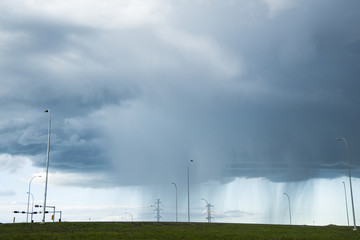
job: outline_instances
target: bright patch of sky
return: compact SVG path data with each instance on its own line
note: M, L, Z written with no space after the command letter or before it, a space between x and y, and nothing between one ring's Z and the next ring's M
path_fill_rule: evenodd
M279 224L289 224L289 214L288 201L284 194L285 191L290 197L292 220L292 224L305 225L326 225L330 224L347 225L345 198L343 183L344 181L347 187L348 209L351 223L351 204L347 177L332 179L313 179L301 182L285 183L274 183L262 178L235 178L228 182L208 181L203 183L190 185L191 207L191 220L197 222L206 222L206 213L205 202L200 199L204 198L213 205L213 222L221 222ZM162 185L151 185L132 187L95 188L66 185L66 180L71 177L75 181L81 181L89 176L50 173L49 177L48 200L48 206L57 206L55 211L62 211L62 221L132 221L155 221L154 203L158 198L162 203L161 210L162 221L175 221L175 195L175 188L170 182ZM34 176L43 176L34 178L31 187L31 192L34 197L34 204L42 205L44 194L44 172L38 168L34 168L28 161L15 173L2 170L0 181L8 184L0 194L0 209L1 213L0 222L4 223L13 221L20 222L26 222L26 214L14 214L13 211L26 211L28 185L31 178L24 178L35 172ZM187 184L178 185L178 221L187 221ZM353 188L358 189L360 183L360 179L356 178L353 181ZM34 221L38 222L42 221L42 216L38 214L34 216ZM359 199L360 195L355 190L354 198ZM51 214L47 214L47 221L51 221ZM360 210L360 206L355 203L356 211ZM56 212L56 221L61 216ZM30 211L33 202L30 197ZM41 211L37 207L33 211Z

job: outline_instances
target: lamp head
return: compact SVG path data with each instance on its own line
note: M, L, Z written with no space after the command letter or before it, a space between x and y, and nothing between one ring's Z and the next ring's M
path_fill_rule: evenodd
M338 137L336 140L338 141L342 139Z
M49 112L49 109L47 109L43 112Z

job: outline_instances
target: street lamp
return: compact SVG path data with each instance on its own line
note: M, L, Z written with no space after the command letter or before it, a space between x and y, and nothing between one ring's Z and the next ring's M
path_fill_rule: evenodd
M178 220L178 210L177 195L177 187L176 183L171 183L174 184L176 192L176 223Z
M32 193L28 192L26 192L30 195L31 193L32 199L32 206L31 219L31 224L33 221L33 216L34 210L33 212L34 202L34 197Z
M287 193L282 193L287 196L289 208L290 221L290 225L292 225L291 214L290 198L289 197Z
M46 172L45 187L44 197L43 212L43 218L42 223L45 223L45 219L46 203L47 193L48 175L49 160L50 146L50 140L51 122L51 113L49 109L48 109L43 112L48 112L49 114L49 119L48 136L47 154L46 168Z
M188 162L187 169L187 179L188 195L188 222L190 222L190 194L189 187L190 189L189 184L189 180L190 182L189 177L189 169L190 163L195 162L192 160L191 159L189 164Z
M347 198L346 191L345 182L343 182L344 190L345 197L346 209L347 219L348 225L349 227L349 218L348 211Z
M205 201L206 203L207 206L209 204L206 199L202 198L201 200Z
M125 214L129 214L131 217L133 223L133 215L131 213L127 212L125 212Z
M337 140L338 141L343 140L345 142L346 148L346 152L348 164L348 169L349 179L350 189L351 197L352 209L353 215L354 229L352 230L356 231L357 230L355 216L354 203L353 198L352 185L351 176L350 163L349 148L346 139L342 137L338 137Z
M26 222L28 223L29 206L29 203L31 191L30 192L31 187L31 183L33 179L37 177L42 177L40 176L33 176L30 181L29 184L28 193L27 191L28 196L27 209L27 215Z

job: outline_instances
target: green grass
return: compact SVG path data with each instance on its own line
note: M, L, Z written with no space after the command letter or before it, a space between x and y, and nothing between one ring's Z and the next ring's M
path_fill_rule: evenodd
M51 223L41 224L37 223L31 224L20 223L16 224L0 224L0 239L12 240L19 239L35 240L72 239L84 239L88 240L103 239L167 239L171 240L182 239L226 239L253 240L257 239L266 240L326 240L331 240L360 239L360 231L354 232L351 227L327 226L322 227L308 226L261 225L250 224L190 223L166 223L138 222L134 223L112 222L63 222L61 223Z

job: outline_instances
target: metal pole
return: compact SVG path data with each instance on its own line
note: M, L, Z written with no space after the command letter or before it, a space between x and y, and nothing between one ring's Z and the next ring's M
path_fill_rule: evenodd
M125 214L129 214L131 217L132 223L133 221L133 215L131 213L127 212L125 212Z
M32 207L31 220L31 224L33 221L33 216L34 210L33 212L34 202L34 197L32 193L31 192L32 200Z
M43 218L42 223L45 223L45 217L46 205L47 193L48 175L49 160L50 146L50 140L51 122L51 113L49 109L48 109L44 111L49 113L49 119L48 136L48 140L47 153L46 170L45 188L44 196L43 213Z
M189 184L190 186L189 181L190 181L189 178L189 165L190 165L188 162L187 171L187 178L188 182L187 180L188 194L188 222L190 222L190 197ZM190 163L194 161L192 160L190 160Z
M54 205L53 218L53 222L55 222L55 207Z
M349 227L349 218L348 209L347 200L347 196L346 191L345 182L343 182L345 197L346 209L347 219L348 225Z
M283 193L287 196L289 208L290 221L290 225L292 225L291 214L290 198L289 197L287 193Z
M353 196L352 185L351 176L350 163L349 148L346 139L342 137L339 138L337 138L337 141L343 140L345 143L346 147L346 151L348 163L348 165L349 180L350 186L351 200L352 206L353 218L354 226L353 230L355 231L357 230L356 223L355 213L354 206Z
M31 183L33 179L37 177L42 177L40 176L33 176L30 181L29 184L28 193L27 191L28 195L27 210L27 215L26 222L28 223L29 206L29 203L31 191L30 192L31 187Z
M32 207L31 218L31 222L32 224L33 216L33 208L34 202L34 198L32 193L28 192L26 193L30 195L31 194L32 198ZM28 214L28 211L27 212Z
M177 195L177 187L176 183L171 183L174 184L176 192L176 222L178 222L178 210Z

